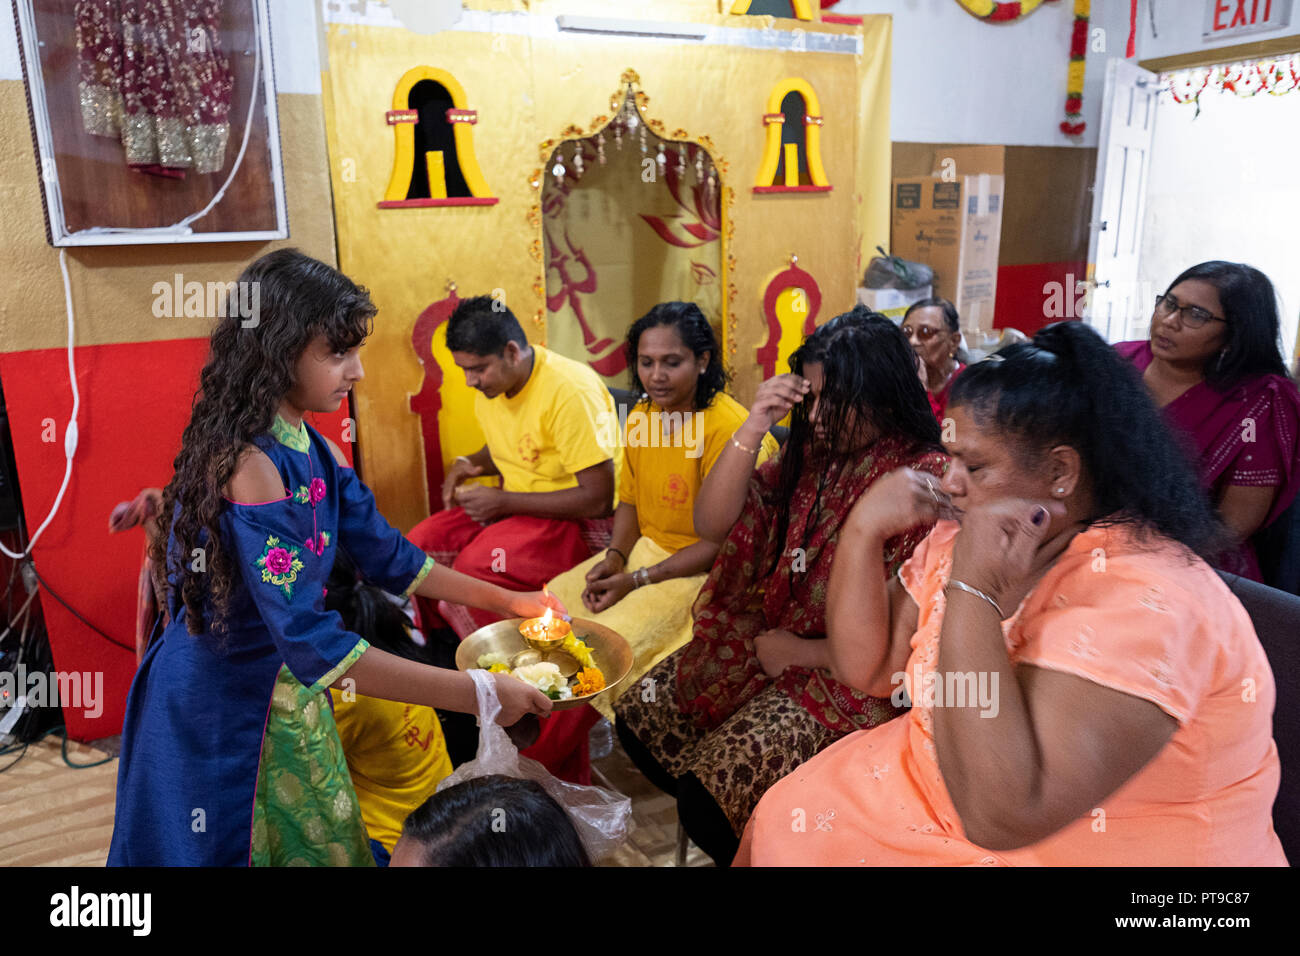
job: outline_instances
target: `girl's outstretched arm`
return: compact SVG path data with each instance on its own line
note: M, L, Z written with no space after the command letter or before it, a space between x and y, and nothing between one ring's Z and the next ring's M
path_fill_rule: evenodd
M435 600L447 600L500 614L506 617L534 617L544 614L547 605L564 615L569 612L556 597L550 595L545 603L538 592L515 592L470 576L436 563L414 591L418 595Z
M474 714L478 713L477 697L474 682L467 673L432 666L405 659L370 646L332 686L342 691L360 693L366 696ZM522 681L505 674L494 674L497 692L503 709L496 722L507 727L529 713L545 717L551 711L552 703L544 694Z

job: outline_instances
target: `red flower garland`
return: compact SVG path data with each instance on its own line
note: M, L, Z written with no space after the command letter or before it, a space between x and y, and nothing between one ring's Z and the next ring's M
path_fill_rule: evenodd
M1089 0L1075 0L1074 11L1074 20L1070 52L1070 65L1067 72L1067 97L1065 103L1066 119L1060 123L1060 130L1067 135L1073 136L1082 135L1086 126L1081 114L1083 91L1083 80L1089 24Z

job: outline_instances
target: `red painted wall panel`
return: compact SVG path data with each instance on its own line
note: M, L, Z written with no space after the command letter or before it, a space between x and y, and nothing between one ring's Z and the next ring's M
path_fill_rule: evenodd
M1015 328L1030 335L1046 325L1065 319L1076 319L1082 316L1073 314L1078 295L1073 293L1075 281L1084 279L1087 264L1082 261L1064 261L999 267L994 317L996 328ZM1062 314L1047 315L1047 306L1051 289L1044 291L1050 283L1060 283L1063 294L1059 299L1067 304Z
M75 359L80 394L79 439L70 483L59 512L36 545L32 556L38 572L76 611L119 643L112 643L83 624L47 594L39 596L58 670L103 674L99 716L88 717L80 706L63 708L69 735L78 740L96 739L120 732L127 693L136 667L134 644L135 587L146 541L140 529L109 535L107 518L116 503L133 498L142 487L166 485L190 411L191 401L207 351L206 338L76 348ZM8 404L25 517L29 534L44 520L62 481L65 465L63 449L64 429L72 407L65 349L52 349L0 354L0 374ZM347 404L330 416L313 416L312 424L340 444L351 461L353 448L340 440ZM47 418L56 422L57 441L41 441Z

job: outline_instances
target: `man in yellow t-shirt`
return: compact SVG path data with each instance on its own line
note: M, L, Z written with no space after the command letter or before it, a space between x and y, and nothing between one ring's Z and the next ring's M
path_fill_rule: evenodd
M448 320L447 345L469 386L478 390L474 408L487 443L475 453L456 459L443 485L443 509L414 527L407 537L440 562L469 575L518 591L534 591L559 573L593 554L583 535L582 520L608 517L614 507L623 454L617 430L617 412L611 395L593 369L538 346L530 346L515 316L497 300L483 296L462 301ZM539 741L524 753L542 762L553 774L578 783L591 783L584 733L598 716L585 706L546 721ZM420 602L421 621L425 631L445 625L432 602ZM463 609L479 628L499 618L479 609ZM501 487L461 484L470 477L501 475Z
M617 415L612 397L593 369L528 342L515 316L497 300L483 296L462 301L448 320L447 345L470 387L476 389L475 412L487 443L473 454L458 458L449 470L442 489L444 509L417 525L407 537L441 562L472 576L520 591L537 590L552 576L592 554L582 534L582 520L607 517L613 510L623 451L616 431ZM470 477L500 475L500 488L464 483ZM485 611L467 609L477 626L498 619ZM421 605L423 625L440 626L435 614Z

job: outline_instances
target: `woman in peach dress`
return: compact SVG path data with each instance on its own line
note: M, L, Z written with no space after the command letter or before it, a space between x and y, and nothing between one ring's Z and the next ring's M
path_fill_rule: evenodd
M949 413L954 422L953 463L938 488L933 477L903 469L882 479L859 501L843 530L828 594L828 662L835 677L865 692L911 699L908 717L846 737L768 790L749 821L737 863L764 865L1287 865L1270 817L1281 773L1271 731L1275 683L1245 610L1199 555L1214 553L1221 531L1154 405L1100 337L1079 323L1060 323L966 371L954 387ZM901 527L946 514L889 586L881 583L879 538Z

